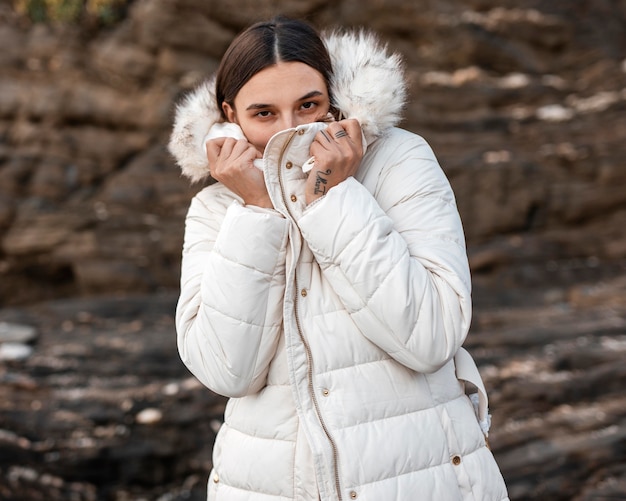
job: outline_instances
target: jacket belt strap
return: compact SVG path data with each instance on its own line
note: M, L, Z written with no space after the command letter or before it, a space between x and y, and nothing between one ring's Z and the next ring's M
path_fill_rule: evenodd
M487 434L489 426L490 417L488 414L488 397L481 377L475 362L469 352L463 348L459 348L454 358L457 378L461 380L466 381L474 385L478 391L478 407L477 412L478 418L484 433Z

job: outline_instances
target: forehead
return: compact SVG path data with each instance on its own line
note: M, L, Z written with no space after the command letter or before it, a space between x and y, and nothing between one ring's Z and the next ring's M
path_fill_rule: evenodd
M262 70L253 76L240 90L234 100L245 106L255 103L272 104L277 104L290 101L295 101L315 90L327 95L327 85L322 74L307 64L299 62L280 62Z

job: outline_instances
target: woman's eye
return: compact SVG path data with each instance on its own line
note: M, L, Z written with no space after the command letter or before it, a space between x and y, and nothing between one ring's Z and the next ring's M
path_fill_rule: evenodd
M306 102L302 104L302 108L306 109L306 110L314 108L317 104L318 103L312 102Z
M257 116L262 117L269 117L271 113L269 111L265 110L266 111L259 111L257 114Z

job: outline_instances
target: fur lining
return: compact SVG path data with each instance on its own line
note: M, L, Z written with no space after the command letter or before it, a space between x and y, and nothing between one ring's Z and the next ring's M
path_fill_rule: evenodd
M351 32L332 32L321 35L330 53L333 69L333 75L330 86L333 103L343 118L354 118L359 121L368 144L380 136L387 130L400 122L407 95L404 67L400 54L388 54L387 45L382 45L374 34L363 30ZM204 144L204 139L213 124L223 120L215 99L215 78L211 77L190 93L176 108L174 125L168 146L183 174L193 182L200 181L210 175Z
M382 45L373 33L362 30L358 32L336 33L325 35L324 40L330 54L333 68L333 76L331 80L331 91L335 107L341 111L343 118L355 118L359 120L368 144L381 136L384 131L398 124L402 118L402 114L406 101L406 85L402 58L398 53L389 56L386 45Z
M221 113L217 107L215 95L215 76L200 85L177 106L176 111L174 125L168 146L169 151L173 155L182 171L182 174L189 178L193 183L208 177L210 173L204 143L204 139L212 125L217 122L221 121Z

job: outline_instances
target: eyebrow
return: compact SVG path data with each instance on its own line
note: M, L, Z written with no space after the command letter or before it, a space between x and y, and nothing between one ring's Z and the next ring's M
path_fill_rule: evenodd
M296 101L303 101L315 97L322 96L323 94L321 91L315 90L306 94ZM248 106L246 109L247 110L263 109L271 107L273 105L260 103L256 103Z

